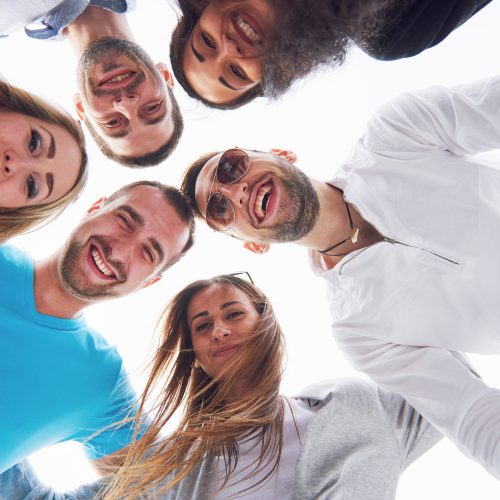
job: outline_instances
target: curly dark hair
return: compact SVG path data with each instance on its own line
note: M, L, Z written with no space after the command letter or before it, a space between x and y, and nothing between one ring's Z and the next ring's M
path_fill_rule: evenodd
M395 24L406 13L406 8L416 0L316 0L313 4L305 0L272 0L276 13L274 26L267 38L262 63L262 78L260 84L252 88L234 100L226 103L215 103L208 101L194 91L183 72L183 56L187 41L202 12L208 3L225 0L176 0L180 13L179 21L172 35L170 50L171 62L175 76L188 95L213 108L222 109L234 109L246 104L257 97L264 96L275 99L284 94L297 80L326 65L338 67L344 63L347 54L352 45L359 45L364 51L376 53L378 48L383 42L385 26Z

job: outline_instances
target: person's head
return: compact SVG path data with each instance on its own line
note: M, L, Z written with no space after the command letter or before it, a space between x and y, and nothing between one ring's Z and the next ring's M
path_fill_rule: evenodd
M188 94L210 106L223 109L234 109L262 95L275 99L286 92L294 82L326 64L333 66L342 65L353 39L363 45L363 40L374 36L369 30L379 26L379 13L388 4L392 4L396 0L322 0L313 3L303 0L182 0L177 0L182 15L172 36L170 55L174 74Z
M193 469L208 453L222 453L227 467L226 481L238 459L235 446L238 441L253 434L262 444L261 462L256 461L245 473L248 478L267 465L277 467L281 450L282 438L283 404L279 394L284 352L283 334L267 297L254 285L234 275L223 275L211 279L197 281L187 286L172 299L163 313L160 343L151 367L151 373L141 400L140 416L146 401L155 390L159 391L150 416L152 421L148 431L132 448L125 465L119 473L111 489L109 498L118 498L126 492L149 491L174 470L176 475L167 485L167 490ZM183 404L181 421L176 431L163 441L157 442L158 430L168 422L172 415ZM153 446L156 451L145 460L143 456L149 446Z
M319 201L315 190L307 176L294 165L295 155L289 151L274 150L270 153L238 149L233 149L222 152L210 153L201 157L189 166L184 175L181 189L191 202L196 214L214 229L246 241L246 247L255 251L261 251L268 247L268 243L297 241L303 238L313 229L319 214Z
M63 110L33 94L11 85L0 78L0 243L51 219L58 214L81 193L87 178L87 157L84 137L79 123Z
M163 271L179 260L193 244L194 221L191 208L181 193L175 188L152 181L139 181L122 188L109 197L98 200L89 210L87 215L73 231L56 258L61 281L68 294L84 303L125 295L160 280Z
M147 53L134 42L110 37L106 37L95 41L86 48L79 61L77 77L79 92L73 96L78 116L83 120L100 149L109 158L129 167L142 167L156 165L168 157L175 148L180 138L183 128L182 116L172 90L174 82L172 76L163 63L155 65Z

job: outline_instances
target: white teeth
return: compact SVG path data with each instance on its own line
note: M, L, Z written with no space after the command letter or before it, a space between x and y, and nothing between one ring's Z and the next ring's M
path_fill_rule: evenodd
M114 274L106 265L102 260L97 250L92 250L91 254L95 263L98 268L104 275L109 277L114 276Z
M112 83L119 82L131 76L132 72L129 71L129 72L124 73L108 80L102 83Z
M261 39L261 38L253 29L242 17L238 15L236 18L236 23L237 25L253 43L260 43Z
M263 201L266 195L272 191L272 187L268 184L260 187L256 197L254 209L255 213L259 219L263 219L266 214L266 210L263 206Z

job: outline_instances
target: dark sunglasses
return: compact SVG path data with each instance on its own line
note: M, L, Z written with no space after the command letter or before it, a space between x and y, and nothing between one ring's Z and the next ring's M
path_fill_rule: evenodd
M216 180L220 184L230 184L239 181L247 172L249 168L249 157L247 153L239 149L235 148L227 150L223 153L215 170L214 175L208 197L206 213L206 223L213 229L219 231L226 231L231 227L235 220L235 212L232 204L229 199L217 191L212 193L213 186Z

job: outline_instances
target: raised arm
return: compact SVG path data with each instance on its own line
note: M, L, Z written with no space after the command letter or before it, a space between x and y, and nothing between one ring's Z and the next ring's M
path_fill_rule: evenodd
M412 93L404 93L382 106L368 123L366 132L362 140L373 151L392 155L409 151L414 152L437 149L446 150L458 155L473 154L500 148L500 77L496 76L469 84L449 88L442 86L436 86Z
M367 374L384 389L400 394L420 413L447 437L453 441L462 452L479 463L494 476L500 479L500 391L489 387L467 367L456 353L434 347L423 347L395 344L364 336L354 336L339 329L335 333L336 340L355 368Z

